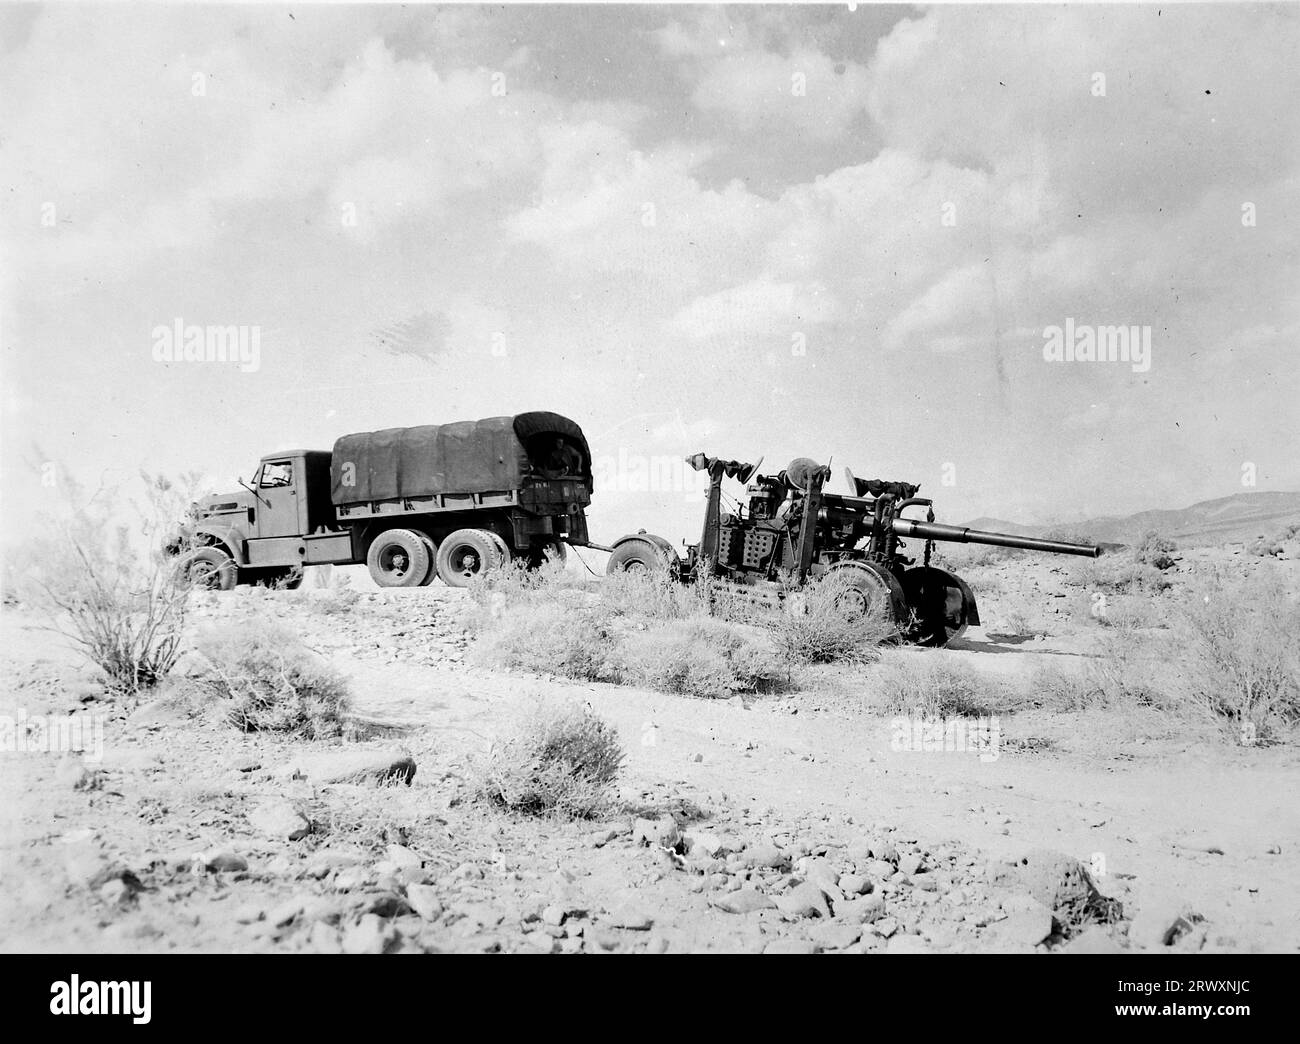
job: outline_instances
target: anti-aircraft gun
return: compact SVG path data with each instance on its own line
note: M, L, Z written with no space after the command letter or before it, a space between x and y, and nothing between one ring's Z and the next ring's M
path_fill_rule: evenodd
M905 482L859 479L845 469L853 495L825 493L830 469L802 456L775 475L758 475L759 465L695 454L685 461L709 476L709 489L700 541L688 547L684 562L666 539L643 532L624 537L614 544L606 572L634 569L664 571L685 582L705 575L747 587L754 595L780 600L789 592L833 575L843 579L842 604L848 614L886 611L908 642L940 647L980 621L974 593L963 579L930 563L934 542L964 542L1091 557L1101 555L1101 547L995 533L936 523L931 500L917 496L920 486ZM747 502L724 512L722 483L729 478L745 484ZM903 538L922 539L921 562L907 555ZM904 516L907 510L924 510L924 519Z

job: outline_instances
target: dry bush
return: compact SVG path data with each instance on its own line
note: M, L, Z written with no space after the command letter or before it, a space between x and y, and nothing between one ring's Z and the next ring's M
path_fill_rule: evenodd
M1209 578L1165 607L1165 627L1158 629L1118 625L1105 632L1090 673L1105 704L1113 706L1129 704L1154 708L1186 721L1216 724L1226 737L1237 740L1269 742L1289 736L1300 721L1300 648L1294 638L1300 623L1300 603L1278 583L1219 576Z
M708 698L727 697L740 692L770 692L781 688L788 681L788 673L760 632L723 620L701 616L657 623L642 630L629 632L624 638L620 652L619 677L623 682L677 694Z
M361 593L351 586L351 578L345 575L331 576L326 589L325 597L308 600L308 604L316 611L327 616L345 615L351 612L361 598Z
M1248 545L1246 553L1258 557L1277 557L1284 553L1285 549L1280 539L1270 539L1259 537Z
M144 496L102 490L88 499L67 479L68 503L61 517L47 521L50 534L28 548L25 576L20 585L25 597L47 620L45 627L71 640L84 657L104 673L109 688L133 695L162 681L176 661L187 614L190 584L158 541L166 525L179 514L198 476L186 476L181 486L163 476L140 473Z
M351 703L347 680L306 646L293 632L276 623L247 621L214 629L200 636L196 643L197 651L207 660L212 671L199 684L209 694L218 697L220 712L231 724L245 732L271 731L309 740L341 736Z
M1157 594L1172 587L1173 581L1164 575L1160 568L1138 559L1136 550L1131 549L1104 555L1100 558L1084 560L1071 573L1071 582L1090 590L1109 594L1118 593L1142 593Z
M1140 541L1133 547L1133 553L1137 562L1150 566L1162 571L1172 568L1177 563L1172 553L1177 551L1177 544L1152 529L1144 534Z
M1184 599L1174 625L1183 650L1183 687L1192 699L1233 723L1234 729L1250 725L1249 737L1267 740L1278 738L1300 721L1300 601L1275 579L1236 580L1219 580Z
M619 673L618 642L600 613L589 608L542 601L527 600L520 603L500 606L491 616L478 616L479 640L474 649L475 658L487 666L510 669L518 669L587 681L616 681Z
M490 801L513 812L591 819L608 811L612 807L615 782L624 757L615 729L583 704L556 705L539 701L500 743L494 743L478 773L481 793Z
M845 662L851 664L863 664L878 659L880 644L897 638L898 630L892 619L884 610L853 615L845 613L843 603L851 588L847 578L839 573L831 573L805 591L802 596L787 603L787 611L775 618L773 625L774 640L778 652L796 664Z
M991 678L940 655L886 649L872 672L871 682L881 695L883 708L887 713L945 717L970 717L1006 713L1025 703L1024 696L999 679Z

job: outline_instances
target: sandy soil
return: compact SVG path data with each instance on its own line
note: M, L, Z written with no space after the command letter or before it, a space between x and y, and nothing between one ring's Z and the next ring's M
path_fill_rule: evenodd
M367 593L347 614L324 614L319 590L202 595L196 621L282 618L352 678L359 713L392 726L349 746L295 743L242 733L156 705L131 710L93 699L74 656L19 607L0 618L7 663L0 715L87 712L106 716L102 762L32 752L0 755L0 902L5 950L850 950L1047 950L1151 945L1171 916L1196 914L1176 949L1293 951L1300 947L1300 819L1295 808L1300 762L1294 747L1248 748L1175 732L1154 717L1026 712L1001 718L999 753L896 750L895 727L869 704L861 671L820 668L792 695L705 701L627 688L499 673L471 664L463 593L437 588ZM473 799L473 766L506 721L538 694L585 700L618 729L627 753L621 797L627 814L600 824L534 822L503 815ZM1090 867L1099 890L1124 904L1124 921L1069 941L1061 929L1034 927L1043 911L1015 861L1036 848L1064 853ZM1090 655L1086 627L1041 640L999 635L991 626L940 652L908 649L905 656L950 658L975 670L1028 677L1037 662L1076 663ZM337 759L361 752L412 756L418 768L409 786L327 782L328 767L293 772L323 754ZM668 848L636 840L633 823L669 817L691 837ZM822 916L795 909L788 897L831 873ZM1034 582L1038 608L1053 604L1055 576L1044 566ZM301 839L275 821L287 805L313 825Z

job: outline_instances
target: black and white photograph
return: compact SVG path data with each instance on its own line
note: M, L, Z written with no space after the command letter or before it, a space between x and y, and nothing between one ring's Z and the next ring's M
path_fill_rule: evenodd
M330 955L944 955L955 978L1009 956L1162 960L1107 986L1106 1013L1212 1019L1252 1016L1248 978L1197 969L1300 951L1300 5L1280 3L398 4L0 3L0 951L13 955L293 955L331 976ZM68 965L38 1007L149 1023L149 991Z

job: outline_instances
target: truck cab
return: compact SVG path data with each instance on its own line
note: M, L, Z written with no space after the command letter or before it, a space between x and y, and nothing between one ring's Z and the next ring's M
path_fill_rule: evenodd
M351 561L352 553L350 534L339 529L330 497L330 455L329 451L295 450L263 456L248 483L235 492L204 497L191 508L192 539L198 544L219 547L230 557L244 579L263 580L278 579L307 564Z

